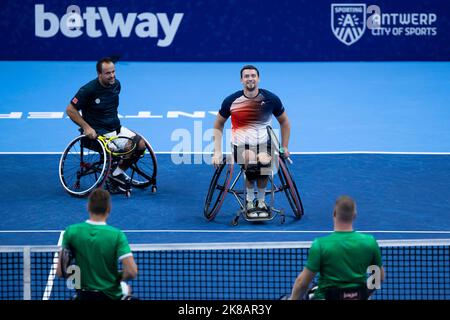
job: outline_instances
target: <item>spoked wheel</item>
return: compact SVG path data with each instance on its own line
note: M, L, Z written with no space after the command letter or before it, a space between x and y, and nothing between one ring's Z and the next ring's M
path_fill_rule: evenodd
M279 165L280 163L278 174L282 185L281 187L284 191L295 216L297 219L301 219L304 213L303 207L299 193L296 185L289 170L284 158L280 157Z
M91 140L83 135L71 141L63 153L60 160L59 167L59 175L61 183L64 188L69 194L80 197L88 195L94 189L102 185L109 171L110 163L111 160L101 142L97 140Z
M211 181L205 203L204 210L204 214L207 220L209 221L213 220L219 211L222 205L228 190L231 179L233 175L233 170L234 164L226 164L226 158L225 156L222 163L216 170Z
M151 193L155 193L157 189L156 187L157 161L156 156L150 144L144 139L146 147L145 151L138 160L134 162L126 172L129 177L132 177L131 186L139 189L143 189L152 186Z

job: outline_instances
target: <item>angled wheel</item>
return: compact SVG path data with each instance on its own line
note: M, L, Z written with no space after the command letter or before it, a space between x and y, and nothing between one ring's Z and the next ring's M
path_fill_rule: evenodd
M233 170L234 164L226 164L226 157L224 157L222 164L217 168L214 174L209 187L205 203L204 210L204 215L208 221L213 220L219 211L222 205L228 190L233 174Z
M130 167L126 172L129 177L132 177L131 185L136 188L143 189L148 187L152 184L152 192L156 192L157 161L155 153L152 148L150 144L143 138L145 142L146 148L144 152L137 161L133 162Z
M102 186L109 170L111 160L101 142L97 140L91 140L83 135L71 141L61 156L59 166L59 175L61 183L64 188L69 194L82 197L89 194L94 188Z
M304 212L302 202L296 185L289 170L284 158L280 157L279 165L280 165L278 173L282 185L281 187L285 193L291 208L296 218L299 219L303 216Z

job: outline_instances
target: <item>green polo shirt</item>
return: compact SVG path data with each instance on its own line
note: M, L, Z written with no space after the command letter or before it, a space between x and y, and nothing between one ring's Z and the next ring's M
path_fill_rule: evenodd
M309 251L306 268L315 273L319 272L318 288L315 293L315 299L324 299L326 289L331 287L346 288L361 286L366 285L367 277L367 270L368 266L373 265L382 266L381 254L378 244L373 236L352 231L350 232L335 232L328 236L315 239Z
M81 283L81 288L86 290L101 291L113 299L120 299L122 294L120 283L121 276L118 270L118 261L123 259L132 255L128 242L124 233L118 229L103 223L87 220L86 222L70 225L65 231L62 244L63 248L70 248L74 253L76 264L80 267Z

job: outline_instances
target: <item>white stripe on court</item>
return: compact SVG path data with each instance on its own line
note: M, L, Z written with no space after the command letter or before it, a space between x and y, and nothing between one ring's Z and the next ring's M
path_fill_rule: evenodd
M173 229L164 230L160 229L150 230L152 229L144 229L142 230L122 230L123 232L128 233L283 233L290 234L288 233L298 234L329 233L334 232L331 230L200 230L194 229L190 230L182 229L179 230ZM392 234L396 233L401 234L450 234L450 230L434 230L436 231L428 230L357 230L358 232L369 233L387 233ZM4 233L5 234L12 233L10 234L19 233L62 233L62 230L0 230L0 234Z
M415 151L407 152L385 151L340 151L318 152L302 152L290 151L290 154L295 155L329 155L362 154L369 154L378 155L376 154L385 155L450 155L450 152L413 152ZM9 152L0 152L0 155L54 155L52 154L60 155L63 153L61 152ZM177 155L181 154L198 155L212 155L208 152L185 152L163 151L156 151L155 154L163 154ZM224 154L229 154L228 152Z
M56 274L57 265L59 257L59 252L55 252L54 254L53 261L48 278L46 286L44 292L42 300L49 300L52 290L54 281ZM58 241L57 246L60 247L62 243L64 231L61 231Z

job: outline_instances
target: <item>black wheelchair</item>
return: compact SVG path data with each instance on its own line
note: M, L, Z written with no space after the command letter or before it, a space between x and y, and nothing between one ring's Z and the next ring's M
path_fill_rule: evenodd
M290 172L288 163L290 159L284 157L280 150L280 145L276 136L271 127L267 127L272 147L271 153L272 157L272 163L271 174L269 177L270 190L266 188L266 195L270 194L271 200L265 217L250 218L247 211L246 204L246 188L239 189L235 188L242 175L246 180L245 170L242 166L236 177L233 176L234 166L234 161L228 161L225 155L222 162L216 169L210 183L204 206L204 216L209 221L214 220L222 205L227 194L231 193L237 201L240 207L232 221L233 226L237 226L241 215L246 220L250 222L265 221L271 220L278 216L282 225L285 221L284 209L276 209L274 206L274 195L279 192L285 193L286 197L296 219L300 219L304 214L303 206L296 184ZM275 178L278 177L278 182Z
M156 181L157 169L157 161L155 153L147 140L141 136L145 143L145 150L139 151L133 139L119 136L111 138L107 138L100 136L95 139L90 139L84 135L80 135L71 141L64 151L60 159L59 166L59 175L61 183L65 190L73 196L82 197L87 195L96 188L104 187L112 193L124 193L126 197L130 197L132 188L143 189L150 187L153 194L157 191ZM128 182L118 190L117 182L113 181L110 176L113 171L122 161L128 161L129 167L125 172L129 178ZM115 147L115 142L121 141L125 147L119 148Z

